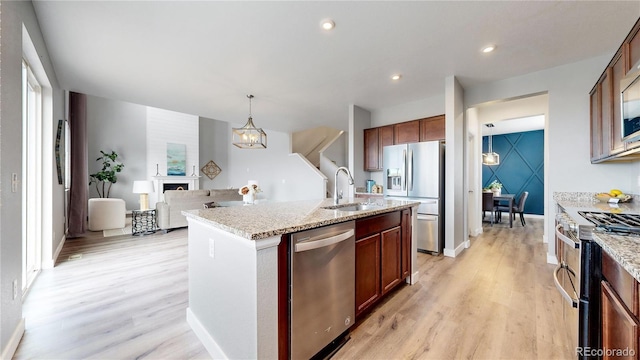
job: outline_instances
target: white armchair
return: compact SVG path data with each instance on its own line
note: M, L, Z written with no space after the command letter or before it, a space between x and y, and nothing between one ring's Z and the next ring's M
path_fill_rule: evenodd
M88 220L89 218L88 229L91 231L99 231L109 229L120 229L125 227L126 219L126 205L124 199L102 198L92 198L88 200Z

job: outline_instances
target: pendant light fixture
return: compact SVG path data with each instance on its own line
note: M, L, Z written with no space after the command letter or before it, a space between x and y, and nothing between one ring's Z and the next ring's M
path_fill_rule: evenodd
M490 132L488 140L488 152L482 154L482 164L487 165L499 165L499 154L493 152L492 145L492 130L494 126L491 122L485 125L490 129Z
M249 100L249 115L248 120L242 128L232 128L232 144L240 148L247 149L258 149L267 147L267 135L262 129L255 126L253 122L251 108L251 101L254 96L252 95L246 95Z

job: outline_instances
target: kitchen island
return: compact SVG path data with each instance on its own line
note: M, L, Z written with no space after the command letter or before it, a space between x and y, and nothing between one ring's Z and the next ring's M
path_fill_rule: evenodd
M189 222L189 307L187 311L187 321L213 358L262 358L275 359L279 357L279 341L283 340L279 333L279 303L278 279L283 277L279 265L278 246L287 234L334 224L400 211L418 206L418 202L391 200L376 200L377 205L359 211L343 211L344 206L358 202L353 199L345 199L336 207L330 199L313 201L279 202L258 203L254 205L222 207L182 212ZM411 268L408 282L414 283L417 276L415 264L416 249L415 236L411 236ZM416 215L412 212L411 223L415 225Z

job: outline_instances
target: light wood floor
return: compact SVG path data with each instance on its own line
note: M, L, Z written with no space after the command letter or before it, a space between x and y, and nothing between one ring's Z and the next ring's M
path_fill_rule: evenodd
M472 241L472 246L456 259L418 254L420 277L418 284L401 288L369 315L352 334L351 340L336 354L335 359L568 359L572 357L565 337L554 326L560 319L560 297L553 285L551 273L553 267L546 264L546 246L541 243L543 221L529 220L525 229L516 224L512 230L503 224L485 228L485 233ZM141 358L174 359L210 358L187 324L185 311L188 305L186 229L142 237L123 236L104 238L98 233L82 239L68 240L55 268L42 272L24 302L26 332L16 353L15 359L126 359Z

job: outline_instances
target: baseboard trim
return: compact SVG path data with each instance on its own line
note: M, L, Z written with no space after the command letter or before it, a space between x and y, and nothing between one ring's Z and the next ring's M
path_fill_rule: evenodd
M477 228L471 231L470 236L476 237L477 236L483 233L483 228L481 227L479 228Z
M187 308L187 322L197 337L201 342L208 352L211 357L215 359L229 359L214 339L206 330L202 324L189 308Z
M471 244L471 243L470 239L467 239L464 243L464 245L465 249L469 248Z
M419 271L416 271L409 277L408 282L411 285L413 285L417 283L418 279Z
M556 256L551 254L547 254L547 262L548 264L552 264L557 265L558 263L557 257Z
M52 259L48 259L42 263L42 269L50 269L54 268L54 267L66 241L66 235L63 235L62 239L55 251L52 257Z
M12 359L16 351L21 339L24 334L25 330L25 322L24 318L21 318L20 321L14 330L6 346L3 350L0 359Z
M444 256L455 258L457 256L467 247L469 247L465 244L467 244L468 240L467 240L454 249L449 249L445 248L443 252Z

